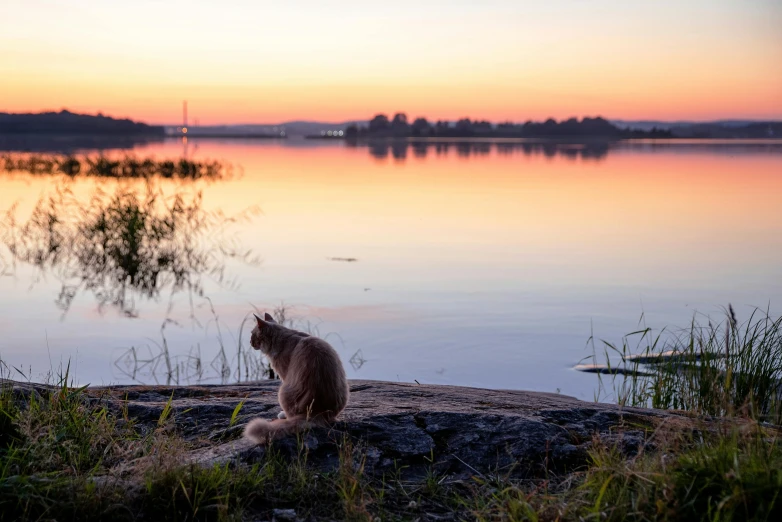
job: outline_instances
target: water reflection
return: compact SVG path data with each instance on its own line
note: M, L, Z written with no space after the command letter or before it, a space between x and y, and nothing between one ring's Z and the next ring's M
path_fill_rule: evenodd
M782 140L640 140L577 142L556 140L520 141L500 140L481 140L477 139L440 141L436 140L387 140L353 141L344 141L347 148L367 148L370 155L379 160L386 160L392 158L397 161L404 161L411 157L418 159L424 159L431 155L438 157L447 157L451 155L463 159L488 157L494 152L499 156L508 157L518 154L528 157L541 156L552 159L557 157L574 160L604 160L609 153L619 151L650 152L671 152L687 154L701 153L705 152L726 155L767 153L778 154L782 153Z
M140 136L126 136L58 135L16 134L5 134L0 136L0 151L35 152L53 152L67 154L71 154L84 150L128 150L141 146L146 146L163 143L164 137Z
M231 176L232 170L230 166L215 160L193 161L183 157L179 160L146 158L142 159L133 156L111 157L103 155L92 156L88 155L83 156L44 154L7 154L0 157L0 170L9 173L25 173L35 175L46 175L63 174L71 177L82 176L104 178L149 178L158 177L168 179L196 180L201 179L220 180Z
M18 264L32 265L41 275L52 274L62 283L54 303L65 313L79 292L89 292L97 299L99 310L111 307L130 317L137 316L136 299L156 299L166 290L173 294L184 290L197 295L203 294L202 278L207 276L224 285L236 284L225 271L227 258L237 258L248 263L258 263L252 251L244 248L228 231L229 224L249 220L258 213L258 208L251 208L230 217L219 211L205 211L202 207L202 192L177 188L173 194L165 194L160 186L148 180L140 190L133 187L121 186L112 191L97 189L86 204L75 197L67 185L60 185L51 195L40 198L27 221L18 222L16 205L11 208L0 223L0 237L13 268Z
M157 176L149 178L171 198L180 192L187 207L196 188L204 190L202 209L242 209L259 203L265 217L229 229L241 235L242 245L264 255L262 268L226 260L226 270L242 279L239 291L225 290L202 276L204 297L182 290L170 299L165 288L153 302L130 287L140 318L126 321L109 306L104 317L96 317L93 293L82 286L64 322L53 303L63 284L51 275L28 291L27 283L38 274L35 265L13 259L2 241L0 252L12 277L0 277L0 356L10 364L46 371L50 360L77 360L80 383L123 382L217 382L256 378L263 362L247 345L248 324L240 325L254 303L265 312L281 301L300 306L305 317L322 320L323 333L339 332L345 343L334 341L350 377L553 391L594 398L594 376L569 371L573 362L586 355L583 348L593 325L597 338L614 339L633 329L642 309L655 325L679 324L695 310L708 311L719 302L776 303L780 297L782 246L780 206L782 142L730 145L633 142L612 143L600 161L579 159L593 152L580 144L526 144L518 140L474 140L458 149L456 140L401 142L394 153L389 143L376 146L387 159L379 162L365 145L350 148L343 142L292 140L280 143L233 141L189 143L189 159L228 158L244 173L226 182L164 180ZM17 236L42 193L49 195L54 181L67 182L84 208L88 207L94 186L100 185L113 197L118 186L136 187L138 200L144 202L146 180L0 173L0 222L9 205L17 200ZM136 157L179 158L183 153L181 139L134 151ZM333 261L337 255L357 262ZM80 207L74 220L84 222ZM213 248L213 237L202 237Z
M390 157L398 161L403 161L407 159L409 153L417 159L425 159L430 153L439 156L447 156L454 153L458 158L487 157L494 151L499 155L507 156L519 153L526 156L541 155L552 158L558 156L574 159L593 160L601 160L608 154L610 146L608 142L578 143L553 142L521 142L481 141L474 140L466 141L410 141L377 140L364 143L346 142L347 147L359 147L366 146L370 154L377 159L384 160Z

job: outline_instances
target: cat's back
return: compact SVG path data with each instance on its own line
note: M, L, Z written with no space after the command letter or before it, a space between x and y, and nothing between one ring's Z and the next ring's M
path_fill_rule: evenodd
M349 398L349 388L345 371L338 353L327 341L313 336L309 336L301 339L297 346L292 360L291 369L296 373L294 380L310 390L313 395L315 411L329 410L337 414L345 407Z
M317 373L324 373L345 379L345 371L338 353L328 342L323 339L313 336L301 337L292 357L296 359L298 364L302 364L314 369L322 370Z

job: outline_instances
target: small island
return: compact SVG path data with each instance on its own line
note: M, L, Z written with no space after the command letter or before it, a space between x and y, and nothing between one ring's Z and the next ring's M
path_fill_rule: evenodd
M49 152L54 151L67 154L93 149L131 149L136 145L165 140L165 131L163 126L150 125L127 119L118 119L100 114L95 115L79 114L65 110L58 112L24 113L0 113L0 151Z
M343 133L327 136L331 138L352 140L371 139L426 138L524 138L601 140L673 138L673 134L669 130L654 128L649 130L631 129L622 129L601 117L572 118L558 122L552 117L543 122L528 121L524 123L505 122L497 124L484 120L472 120L464 117L453 123L441 120L433 123L422 117L417 118L410 123L405 113L397 113L390 119L384 114L379 114L370 120L367 126L349 125Z
M78 114L65 110L58 112L26 113L0 113L0 134L28 134L92 135L151 136L164 136L164 130L163 126L155 126L133 121L129 119L117 119L100 114L94 115Z

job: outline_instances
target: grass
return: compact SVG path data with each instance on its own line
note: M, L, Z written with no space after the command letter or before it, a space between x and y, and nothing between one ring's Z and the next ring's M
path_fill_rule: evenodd
M590 510L609 520L625 520L630 512L639 520L672 519L697 520L775 520L782 515L782 503L778 496L782 488L782 445L775 434L773 440L767 440L763 431L755 427L748 433L728 432L717 435L708 441L691 442L681 449L676 448L682 441L678 440L667 448L671 453L658 451L629 461L612 449L599 447L592 452L592 461L584 482L580 487L588 501L595 500Z
M533 487L506 481L495 484L478 484L463 502L478 520L634 520L643 521L666 520L778 520L782 513L782 443L777 439L767 440L754 428L749 434L723 433L705 441L685 443L680 437L668 441L664 448L629 459L614 448L601 446L597 440L590 454L590 460L585 469L574 473L557 484L543 483Z
M729 305L721 321L713 322L711 318L696 315L687 328L661 332L655 335L649 327L624 336L620 344L603 341L605 363L615 375L611 382L614 399L621 404L668 409L679 409L710 416L736 416L778 424L782 423L782 317L772 317L768 311L756 309L743 322L738 319L733 307Z
M340 446L338 468L327 472L309 466L306 448L289 460L270 450L262 461L253 464L201 466L187 463L181 458L188 445L176 432L174 413L165 407L153 429L143 430L119 407L82 389L61 385L48 392L14 393L7 385L0 395L0 413L11 422L0 447L0 520L235 520L270 519L275 509L295 509L299 517L317 520L552 520L778 520L782 512L782 442L777 431L752 423L711 433L671 431L654 435L654 447L631 458L595 439L586 464L554 476L518 481L502 475L477 475L467 480L453 480L432 472L416 481L404 481L400 474L378 477L364 473L365 454L359 442L345 439Z
M249 333L254 326L253 313L246 314L234 336L221 320L210 299L204 296L212 316L205 328L205 335L213 328L218 348L216 354L210 359L204 359L198 345L185 354L172 354L164 331L173 321L166 319L161 326L160 341L152 341L153 345L144 350L137 347L131 347L121 352L114 362L115 368L129 380L140 383L191 384L210 382L230 383L255 381L263 379L277 379L276 375L264 356L249 346ZM294 309L283 302L271 309L277 323L330 340L334 337L341 342L339 335L334 333L321 334L317 323L294 315ZM363 362L359 349L349 361L357 368ZM255 313L261 315L265 312L255 308ZM230 336L230 340L223 334L227 329Z
M782 430L770 421L777 410L766 382L777 377L779 322L766 315L753 315L741 324L728 308L725 323L694 327L669 339L642 332L633 334L645 340L644 360L624 351L623 362L653 367L648 382L617 374L616 388L628 404L652 404L665 407L682 407L696 414L720 416L719 421L695 418L692 423L648 427L647 443L632 457L595 437L585 462L520 481L499 473L477 473L469 479L459 479L437 472L433 453L429 472L417 479L404 479L402 470L381 476L366 472L366 454L360 440L346 438L339 444L338 466L326 471L312 467L303 443L294 457L284 458L271 447L257 463L202 466L188 463L184 455L197 442L184 439L177 431L177 414L170 399L155 423L137 424L121 401L68 385L68 368L51 388L15 388L0 383L0 520L269 520L277 509L294 509L301 519L370 521L383 520L573 521L592 520L676 521L781 520L782 512ZM237 425L244 400L239 401L225 427ZM8 376L8 369L0 363L0 376ZM285 309L277 317L285 320ZM728 348L724 356L715 353Z
M84 389L67 387L68 370L55 387L22 392L4 384L0 390L0 414L3 438L0 447L0 520L197 520L241 520L245 513L265 514L278 507L294 507L319 516L333 516L348 520L365 520L362 499L364 484L360 455L347 440L342 450L339 469L329 474L320 474L308 466L306 450L292 461L287 461L271 450L262 463L244 466L223 465L203 466L182 463L182 454L189 444L176 435L174 414L169 401L153 429L144 430L105 397L95 397Z

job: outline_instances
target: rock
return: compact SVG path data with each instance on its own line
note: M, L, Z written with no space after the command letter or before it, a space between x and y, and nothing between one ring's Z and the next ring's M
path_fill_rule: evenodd
M273 515L272 520L276 522L295 522L300 519L298 519L295 509L273 509L272 515Z
M633 367L613 366L597 364L580 364L573 367L574 370L587 373L592 373L608 375L646 376L650 376L655 374Z
M688 416L672 412L587 402L559 394L371 381L351 381L351 397L348 406L335 424L328 428L313 428L299 435L275 440L272 445L275 451L286 458L294 458L306 450L308 463L324 471L338 468L340 448L349 442L359 452L366 473L400 473L409 477L421 477L432 471L462 478L499 472L518 477L542 476L550 471L570 469L583 463L596 435L606 444L615 444L628 454L634 454L647 440L649 434L666 421L691 422ZM167 402L172 401L172 421L181 435L197 447L188 454L189 461L205 464L258 462L265 458L268 447L255 445L241 438L242 427L254 417L275 419L280 410L277 400L278 380L242 384L180 387L160 386L116 386L87 388L89 396L108 398L119 410L121 401L127 400L127 410L143 431L154 429ZM232 411L244 400L237 424L229 427ZM44 388L28 386L24 390L44 393Z
M626 356L626 360L632 362L640 364L661 364L671 362L691 363L694 361L700 361L703 354L698 352L685 352L671 350L658 353L646 353ZM708 359L721 359L725 357L725 353L709 352Z

